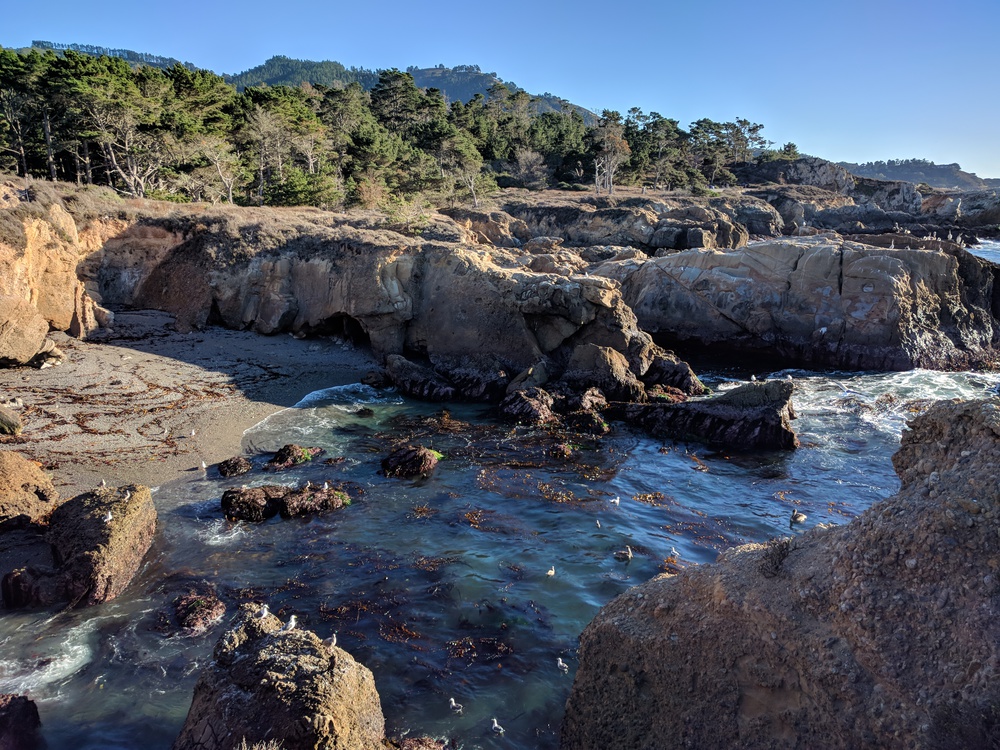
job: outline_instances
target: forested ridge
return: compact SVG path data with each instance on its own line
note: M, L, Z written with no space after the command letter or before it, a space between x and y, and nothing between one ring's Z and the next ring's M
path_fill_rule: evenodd
M177 62L163 67L69 49L17 51L0 48L0 169L40 178L109 186L124 196L186 201L230 202L248 205L395 206L417 201L474 203L497 186L560 187L610 192L619 184L699 190L735 180L726 165L754 159L795 158L794 143L774 151L762 134L763 126L743 119L724 123L702 118L684 130L676 120L632 107L626 114L605 110L592 126L575 109L545 110L527 93L498 82L467 101L447 100L438 87L419 87L411 71L385 70L369 81L331 79L294 86L248 86L241 90L221 76Z

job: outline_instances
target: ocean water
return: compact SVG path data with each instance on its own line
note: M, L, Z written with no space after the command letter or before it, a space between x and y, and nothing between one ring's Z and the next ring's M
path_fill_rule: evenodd
M994 240L982 240L975 246L969 248L969 251L973 254L991 261L995 263L1000 263L1000 241Z
M575 673L577 637L603 603L672 566L710 562L727 546L797 533L818 523L844 523L899 486L889 461L906 421L929 399L980 397L998 392L1000 374L919 372L878 374L786 370L756 375L794 379L799 451L732 456L692 444L662 442L619 426L602 441L578 439L567 462L544 458L550 440L543 434L496 424L483 406L451 405L450 416L468 427L439 430L440 407L357 385L327 389L271 416L245 433L247 451L270 452L288 442L324 447L335 464L317 462L281 473L221 479L213 468L154 492L160 520L154 550L139 577L121 598L104 606L65 612L13 612L0 617L0 692L26 693L37 701L50 750L169 749L186 715L195 683L223 626L202 637L164 636L155 629L159 612L188 588L213 586L233 611L239 601L265 602L285 620L292 615L323 638L337 631L339 644L374 672L390 733L453 738L460 748L556 748L563 708ZM218 504L226 487L274 482L296 485L306 482L349 482L354 501L344 510L307 519L273 520L257 525L227 522ZM423 481L388 479L379 474L379 462L396 439L410 439L445 454L434 475ZM728 371L704 376L713 389L724 390L743 382ZM808 514L805 524L790 531L788 518L794 508ZM628 564L613 556L627 544L636 552ZM507 729L500 739L489 730L493 716ZM466 707L460 716L448 710L450 696ZM556 668L557 656L571 666L568 675Z

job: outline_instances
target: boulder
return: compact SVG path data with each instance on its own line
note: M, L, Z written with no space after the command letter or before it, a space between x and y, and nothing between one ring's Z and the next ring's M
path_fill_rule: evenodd
M393 450L381 463L384 474L388 477L406 478L421 477L426 477L434 470L441 456L434 451L420 446L404 445Z
M350 497L342 488L330 486L327 482L321 487L308 482L304 486L297 488L280 485L267 485L256 487L231 488L224 492L221 499L221 507L225 517L232 521L240 520L258 523L280 514L284 519L338 509L350 504Z
M575 389L584 390L591 387L599 388L608 398L618 401L638 402L646 399L644 384L633 373L625 356L614 349L593 344L582 344L575 347L561 379Z
M319 513L342 508L350 503L350 497L341 489L332 487L327 484L321 487L307 483L304 487L292 490L283 496L279 502L279 514L286 519L294 517Z
M859 748L863 747L966 748L995 747L1000 733L996 710L1000 667L1000 536L1000 489L994 474L1000 455L1000 400L940 402L909 423L893 462L902 484L897 495L875 504L847 525L811 529L796 538L742 546L723 553L715 564L690 567L676 575L662 575L623 594L603 608L580 637L579 664L562 727L561 747L582 750L615 747Z
M242 456L235 456L231 458L223 461L218 464L218 470L220 475L227 478L244 474L252 470L252 463L246 458Z
M315 458L325 453L324 449L317 447L312 447L306 448L293 444L287 444L278 450L274 457L264 465L265 470L277 471L287 469L291 467L312 461Z
M172 604L176 625L185 636L199 636L204 634L222 620L226 609L225 605L214 593L191 591L176 598Z
M12 297L0 295L0 366L9 365L25 365L44 349L50 326L34 306L29 302Z
M431 401L448 401L456 398L456 388L444 378L438 375L431 369L412 362L401 355L393 355L387 357L385 363L388 376L394 385L404 394Z
M24 696L9 694L0 694L0 750L42 750L44 745L40 732L41 723L36 705L33 701Z
M645 429L657 437L675 440L692 440L733 451L780 450L795 449L799 444L790 423L795 416L791 401L793 385L790 381L771 381L746 383L718 396L676 403L669 399L653 401L647 404L631 404L622 406L614 415L630 423Z
M45 606L66 601L72 606L101 604L117 597L130 583L138 571L155 535L157 516L149 488L139 485L117 488L102 488L78 496L62 504L50 516L47 537L51 546L52 566L43 568L29 567L15 570L5 576L1 584L4 602L8 607Z
M554 400L549 393L539 387L529 387L511 392L500 403L498 409L500 417L505 421L528 426L539 426L556 422L558 418L552 411Z
M0 527L44 522L57 506L59 497L50 479L37 464L12 451L0 451Z
M214 661L200 674L188 715L172 750L237 750L245 739L247 745L276 740L284 750L313 750L317 748L341 748L355 750L383 750L384 720L372 673L353 659L345 650L324 644L313 632L300 628L283 632L281 620L271 614L259 618L256 606L243 604L230 628L220 638L214 650Z
M0 435L9 435L16 436L22 431L23 425L19 415L12 410L4 406L0 405Z

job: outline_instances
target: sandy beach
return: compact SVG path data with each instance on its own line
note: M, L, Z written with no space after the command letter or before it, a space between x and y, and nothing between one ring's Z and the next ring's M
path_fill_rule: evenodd
M369 353L333 338L299 340L287 335L267 336L215 327L183 334L172 329L172 317L156 310L119 313L112 331L93 341L81 341L57 332L50 335L67 357L60 365L40 370L32 368L0 369L0 401L20 398L24 431L17 437L0 437L0 449L15 450L39 462L50 473L61 496L69 498L106 480L110 484L138 483L154 486L200 471L202 461L211 464L241 453L243 432L276 410L294 405L308 392L354 382L376 366Z

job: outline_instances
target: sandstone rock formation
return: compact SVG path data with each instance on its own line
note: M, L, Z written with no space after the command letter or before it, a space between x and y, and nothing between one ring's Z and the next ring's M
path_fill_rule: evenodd
M761 242L735 252L691 251L649 260L603 263L595 272L621 281L623 298L635 312L640 328L669 338L748 351L768 351L810 365L893 370L914 368L961 369L988 364L996 358L995 346L1000 329L993 293L997 268L955 247L938 250L917 250L874 248L829 237Z
M115 598L127 587L137 572L153 540L157 516L148 487L132 485L120 488L102 488L76 497L60 505L51 515L46 538L51 548L51 566L20 568L5 575L2 582L3 601L8 607L45 606L66 600L73 606L100 604Z
M1000 668L1000 541L995 530L1000 516L1000 487L994 478L1000 456L1000 400L940 403L912 421L893 462L903 484L898 495L876 504L846 526L812 528L800 537L738 547L723 553L715 564L692 567L676 575L662 575L633 589L604 607L582 635L578 670L563 723L561 747L581 750L616 747L856 748L861 747L969 748L994 746L1000 736L996 713L998 672Z
M316 748L339 748L355 750L382 750L384 735L384 720L372 673L342 649L324 644L313 632L300 628L281 633L282 622L271 613L261 619L254 606L243 604L231 628L224 633L214 649L214 662L203 671L194 690L192 704L181 732L172 750L236 750L245 739L248 745L266 740L277 740L285 750L312 750Z
M43 523L57 507L59 497L50 479L37 464L12 451L0 451L0 527L18 525Z

